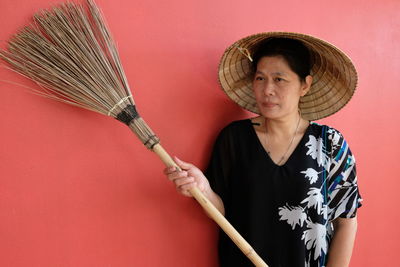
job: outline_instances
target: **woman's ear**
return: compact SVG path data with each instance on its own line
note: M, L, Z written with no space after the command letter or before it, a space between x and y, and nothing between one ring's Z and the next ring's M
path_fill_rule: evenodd
M307 94L311 87L312 81L313 81L313 77L310 75L309 75L305 78L305 82L303 82L301 90L301 97L302 97Z

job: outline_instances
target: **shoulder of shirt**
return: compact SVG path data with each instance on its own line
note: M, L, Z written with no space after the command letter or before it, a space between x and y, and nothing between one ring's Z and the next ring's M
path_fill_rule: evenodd
M252 122L248 119L243 119L241 120L236 120L231 122L225 126L222 130L223 131L232 131L240 129L242 129L247 126L248 126L249 122L250 123Z
M218 137L219 139L223 138L223 139L227 138L231 138L238 135L239 134L240 135L246 132L248 132L248 127L251 123L252 122L248 119L242 119L244 120L239 120L233 121L228 124L222 128L222 129L219 133Z
M318 132L322 134L323 129L324 130L329 134L331 134L336 133L341 135L341 132L335 128L328 125L321 124L311 121L310 123L312 128L314 132Z
M240 120L236 120L231 122L224 127L222 128L221 132L228 132L246 128L250 123L251 125L251 120L249 119L244 119ZM328 134L334 134L334 133L342 135L340 131L335 128L328 125L321 124L312 121L310 122L312 129L313 132L322 134L324 127Z
M317 138L322 138L327 141L325 142L332 143L330 142L341 143L346 142L344 137L342 133L338 130L337 129L327 125L323 125L313 122L312 121L310 127L312 127L311 130L312 135L314 135L316 139Z

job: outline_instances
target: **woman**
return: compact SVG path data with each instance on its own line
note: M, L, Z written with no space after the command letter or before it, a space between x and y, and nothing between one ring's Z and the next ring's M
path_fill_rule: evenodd
M243 236L270 267L280 267L311 266L344 267L349 265L357 226L356 211L360 205L354 159L343 136L335 129L309 122L335 113L346 104L353 94L356 83L356 73L350 60L339 50L326 42L310 36L292 33L264 33L243 38L226 50L221 62L219 75L222 88L238 105L261 115L254 118L233 122L222 130L215 144L209 167L205 175L196 166L174 158L183 171L176 171L172 168L165 169L168 178L174 182L178 191L184 195L190 196L189 190L196 185ZM219 245L220 266L253 266L225 234L221 233Z

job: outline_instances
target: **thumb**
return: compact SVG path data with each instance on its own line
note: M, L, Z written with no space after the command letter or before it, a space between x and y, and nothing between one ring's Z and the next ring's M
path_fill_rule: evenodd
M174 160L181 169L186 170L190 168L191 166L192 168L192 164L185 162L181 160L176 156L174 156Z

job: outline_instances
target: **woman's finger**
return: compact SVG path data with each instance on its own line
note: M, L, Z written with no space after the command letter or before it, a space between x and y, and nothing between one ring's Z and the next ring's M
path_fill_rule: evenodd
M177 190L183 194L187 196L191 196L190 191L192 188L196 187L197 183L195 182L190 182L192 183L187 183L177 187Z
M194 177L187 177L183 178L179 178L174 180L174 182L177 187L181 187L187 184L193 183L195 181Z
M174 160L181 169L186 170L191 169L189 168L193 167L193 165L189 163L185 162L181 160L176 156L174 156Z
M176 167L172 166L168 167L164 169L164 174L168 175L173 173L177 171L178 171Z
M178 171L180 172L176 172L172 173L167 176L170 181L173 181L177 179L184 178L188 177L188 173L185 171Z

